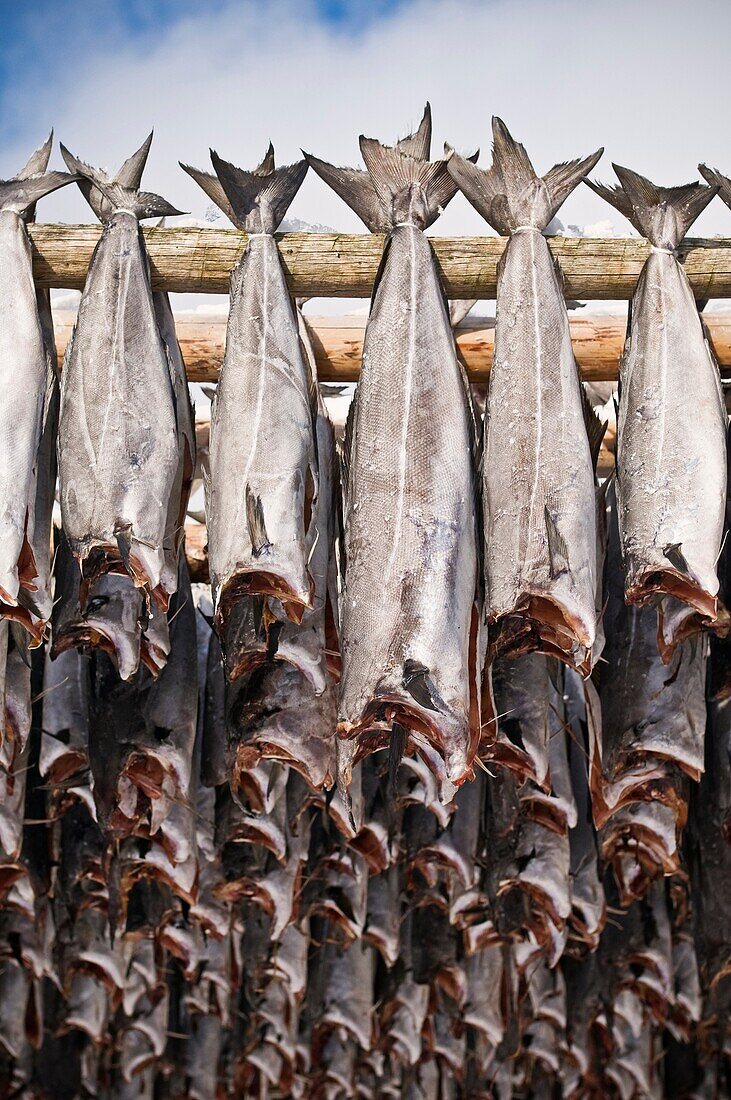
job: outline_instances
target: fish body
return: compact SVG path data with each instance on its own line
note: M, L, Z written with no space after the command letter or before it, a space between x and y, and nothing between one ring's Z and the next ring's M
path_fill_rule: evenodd
M661 189L635 173L615 165L621 188L592 187L621 211L650 242L651 249L633 296L627 341L620 365L620 398L617 437L618 514L625 573L625 596L631 603L644 604L660 600L659 640L666 662L681 639L719 621L717 564L723 531L726 490L726 415L719 375L689 282L674 252L688 229L717 190L697 184ZM688 392L693 393L693 416L688 417Z
M625 783L638 767L637 783L650 763L674 762L692 778L698 780L704 768L704 737L706 725L705 685L707 642L690 638L677 646L668 668L662 661L657 646L657 612L651 608L625 603L617 509L612 507L605 581L606 664L602 669L600 696L602 703L602 766L606 784ZM614 505L614 494L610 493L610 504Z
M41 643L51 609L50 572L50 527L49 490L51 503L55 473L52 456L57 409L56 368L47 292L36 292L32 270L32 251L26 223L34 218L36 201L46 194L74 180L73 174L46 171L51 149L52 135L14 179L0 182L0 416L0 614L18 620L26 627L35 646Z
M104 220L103 233L92 257L73 337L68 348L62 378L59 435L59 479L63 525L86 582L107 571L125 572L165 610L177 580L166 565L167 508L174 491L180 456L175 397L167 354L160 334L151 291L149 265L138 218L177 212L159 197L138 190L139 174L128 187L83 164L61 147L67 162L80 172L87 195L103 192L105 202L92 205Z
M173 486L169 501L165 536L166 562L164 587L172 589L176 580L178 553L183 535L185 517L196 464L195 416L188 387L186 368L176 334L174 318L168 294L157 290L153 295L153 303L159 331L166 350L175 404L178 444L178 463Z
M372 229L387 226L389 235L367 323L361 374L346 438L345 579L341 605L342 661L338 728L341 738L362 738L372 727L421 730L444 756L450 781L462 781L469 774L479 734L475 685L477 560L474 424L465 377L457 360L446 304L430 245L423 231L455 192L443 162L428 162L428 136L417 156L361 138L368 173L333 168L309 157L317 172L341 192Z
M522 146L515 142L500 119L493 119L494 165L485 172L453 152L448 168L466 197L496 230L510 237L499 266L494 356L484 424L483 469L484 549L487 624L492 636L490 652L541 649L588 673L592 666L597 623L596 598L597 535L594 467L585 422L585 403L572 347L559 273L542 232L570 192L597 161L602 151L583 161L557 166L539 179Z
M243 596L260 595L280 601L285 617L297 623L313 601L313 583L309 568L312 508L318 492L312 379L300 342L298 323L273 234L308 170L305 161L275 170L271 146L261 166L247 173L211 154L218 178L194 169L186 169L249 237L244 254L232 274L225 354L212 413L207 507L209 560L216 617L225 641L225 624L233 604Z
M232 281L232 305L227 328L226 350L212 416L208 500L208 535L210 568L217 606L234 598L234 592L260 593L279 598L295 619L312 603L312 580L308 571L305 516L315 493L315 458L310 379L301 352L297 325L274 238L264 234L252 239Z

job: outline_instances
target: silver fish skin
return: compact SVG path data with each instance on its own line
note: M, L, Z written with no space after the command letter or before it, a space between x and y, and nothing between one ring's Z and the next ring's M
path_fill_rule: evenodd
M390 234L365 333L362 369L348 431L345 518L346 575L341 608L342 671L338 729L340 737L357 738L375 725L396 725L423 731L445 758L449 780L461 783L470 772L479 734L475 679L477 557L474 428L465 378L456 357L449 318L431 247L422 230L456 191L443 163L420 160L366 138L360 140L372 187L390 223ZM320 162L310 159L320 174L329 179Z
M493 166L485 172L453 152L448 168L466 197L497 231L510 237L499 266L494 356L484 422L483 477L486 614L492 652L540 648L589 673L596 633L597 536L594 470L585 422L585 404L572 347L560 276L542 231L565 199L601 156L601 150L585 160L557 166L539 179L522 146L515 142L500 119L493 119Z
M620 398L617 437L618 510L625 574L625 597L631 603L646 604L660 596L659 640L666 662L681 639L719 621L717 564L723 532L726 490L726 415L718 370L709 346L688 279L674 249L717 190L697 183L673 188L658 187L637 174L615 165L621 188L590 186L620 210L650 242L652 250L643 268L632 301L628 338L620 366ZM693 415L688 417L688 389L693 393ZM687 615L680 614L673 598L686 605Z
M75 332L67 350L62 379L59 436L60 497L63 525L86 580L113 569L125 568L137 586L145 589L164 611L175 588L175 579L165 569L167 512L178 469L179 453L175 400L166 351L159 332L150 283L149 264L138 219L178 212L158 196L116 182L77 160L61 146L66 162L83 176L85 187L99 186L107 201L103 234L93 254L81 302Z
M45 457L40 454L46 424L51 432L54 427L52 401L55 372L38 307L44 302L37 298L32 271L32 257L26 222L33 218L38 199L75 179L68 173L46 172L52 141L52 134L19 174L11 180L0 180L0 394L0 604L0 614L22 621L37 646L42 639L50 612L50 565L47 542L50 546L50 516L46 526L46 508L37 509L36 501L39 479L45 486Z
M210 458L207 503L209 560L215 611L220 626L224 624L232 604L243 595L262 595L280 600L287 617L297 623L313 601L313 580L308 567L312 536L311 512L318 491L312 380L300 343L297 320L273 234L308 170L305 161L276 169L271 145L261 165L253 172L244 171L211 153L218 179L194 169L186 169L239 227L250 234L245 252L232 274L225 355L211 415Z
M153 292L153 302L160 334L166 349L175 401L179 452L179 456L174 485L169 501L165 538L167 561L164 580L165 587L172 590L177 578L177 559L184 528L184 523L196 462L195 415L190 396L185 365L177 337L174 318L168 294L161 291Z

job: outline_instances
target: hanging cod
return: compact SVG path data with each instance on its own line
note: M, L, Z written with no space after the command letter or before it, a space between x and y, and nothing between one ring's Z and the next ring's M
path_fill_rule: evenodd
M311 374L300 344L298 323L273 235L308 171L305 160L276 169L271 145L262 163L253 171L243 171L210 152L217 176L181 165L237 226L249 234L245 252L232 274L225 354L211 416L210 475L207 490L208 548L215 612L228 669L242 675L247 664L235 631L229 629L238 605L254 596L264 597L259 615L274 653L278 634L286 620L298 623L313 603L314 584L309 565L315 536L313 518L317 489L315 426L315 393Z
M361 136L360 145L367 171L335 167L308 155L309 164L353 209L371 231L387 233L387 242L375 286L365 336L361 375L345 436L345 578L341 618L342 663L338 730L340 738L353 740L359 756L391 740L393 765L412 737L433 743L445 759L450 780L461 782L469 775L479 733L477 689L477 577L475 423L465 376L457 359L447 309L431 247L424 233L457 191L443 159L430 163L431 119L428 105L418 131L391 148ZM349 753L340 762L341 779L347 780Z
M484 426L484 463L483 468L486 611L492 655L502 650L517 653L536 648L555 655L587 675L593 665L597 623L597 530L595 480L592 455L599 445L587 436L602 431L588 412L572 348L560 274L542 231L604 151L600 150L584 160L558 164L540 179L522 146L513 139L500 118L493 119L493 165L485 171L453 152L449 160L449 173L470 202L498 233L510 237L498 271L495 347Z
M723 530L726 486L726 416L719 375L686 274L675 253L684 236L718 189L696 183L670 188L659 187L637 174L614 164L621 187L612 187L586 181L592 189L618 209L650 243L650 254L642 270L632 299L627 338L620 365L620 396L617 439L618 515L625 574L625 597L633 604L659 603L658 642L664 660L668 663L678 642L706 626L725 629L729 617L719 603L717 567ZM694 396L692 419L688 418L687 394L690 383Z
M0 180L0 388L3 396L0 405L0 615L20 621L29 632L32 644L41 644L52 605L50 569L51 514L55 481L55 439L58 399L58 387L52 327L46 292L36 290L33 281L31 247L25 223L33 219L37 200L74 180L75 176L60 171L46 172L52 144L52 133L19 173L10 180Z
M60 496L63 526L82 571L82 603L91 583L105 572L125 572L165 611L178 580L170 554L168 505L176 485L180 454L173 372L158 325L150 283L149 265L139 219L180 213L159 196L138 190L149 147L149 138L113 178L79 161L61 145L65 161L83 178L80 187L105 226L93 255L80 305L77 324L66 354L62 380L59 437Z

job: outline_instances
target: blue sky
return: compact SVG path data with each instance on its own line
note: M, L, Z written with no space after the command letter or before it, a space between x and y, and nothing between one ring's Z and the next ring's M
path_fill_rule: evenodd
M118 50L148 51L160 37L192 17L214 24L221 12L233 6L230 0L0 0L2 31L0 38L0 142L13 139L22 133L26 117L23 107L22 90L33 83L44 83L52 96L54 85L67 87L73 80L73 71L78 62ZM299 17L316 22L341 34L357 35L406 4L410 0L305 0L299 6ZM275 13L280 5L264 0L245 0L241 5Z
M489 163L490 115L498 113L525 144L538 169L606 146L595 176L611 181L613 159L668 185L696 178L699 159L731 173L728 109L731 102L731 3L721 0L533 0L25 0L0 0L0 177L13 174L50 130L79 156L98 166L114 168L155 128L145 185L196 217L203 217L208 201L177 165L178 159L207 168L209 146L246 168L259 161L271 137L280 162L299 157L301 147L336 163L358 163L358 133L392 140L418 121L427 97L433 106L436 151L445 139L464 152L482 146L481 164ZM311 173L291 209L293 216L345 230L362 231L356 217ZM566 224L595 225L605 221L627 231L619 215L583 186L571 195L559 216ZM87 221L91 216L76 188L67 188L43 201L38 212L42 220ZM440 233L482 233L486 226L460 195L434 227ZM699 232L731 234L731 212L715 199L696 226Z

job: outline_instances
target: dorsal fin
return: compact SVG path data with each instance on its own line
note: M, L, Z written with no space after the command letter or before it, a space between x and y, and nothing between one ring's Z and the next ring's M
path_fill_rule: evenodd
M251 233L275 233L303 181L308 167L307 161L303 160L278 168L274 168L274 151L271 144L261 164L253 171L246 171L220 158L215 151L211 150L212 163L221 186L231 208L232 219L237 227Z
M126 160L117 176L111 177L106 173L89 165L77 158L61 143L60 150L67 165L78 177L79 187L100 221L107 223L117 210L123 209L132 213L139 219L177 215L182 213L159 195L139 190L134 181L140 179L147 157L152 137L151 133L139 150ZM132 185L124 182L131 179Z
M514 139L501 119L494 117L493 122L493 163L488 170L479 169L467 159L452 151L449 158L449 171L460 189L471 203L498 233L507 234L521 226L530 226L542 231L548 225L570 193L594 166L603 153L602 148L589 157L556 164L542 177L538 176L523 145Z
M718 190L718 185L706 186L697 181L676 187L662 187L654 184L649 179L619 165L612 164L621 186L613 188L590 182L592 189L622 213L638 231L656 247L671 250L677 247L691 226Z

